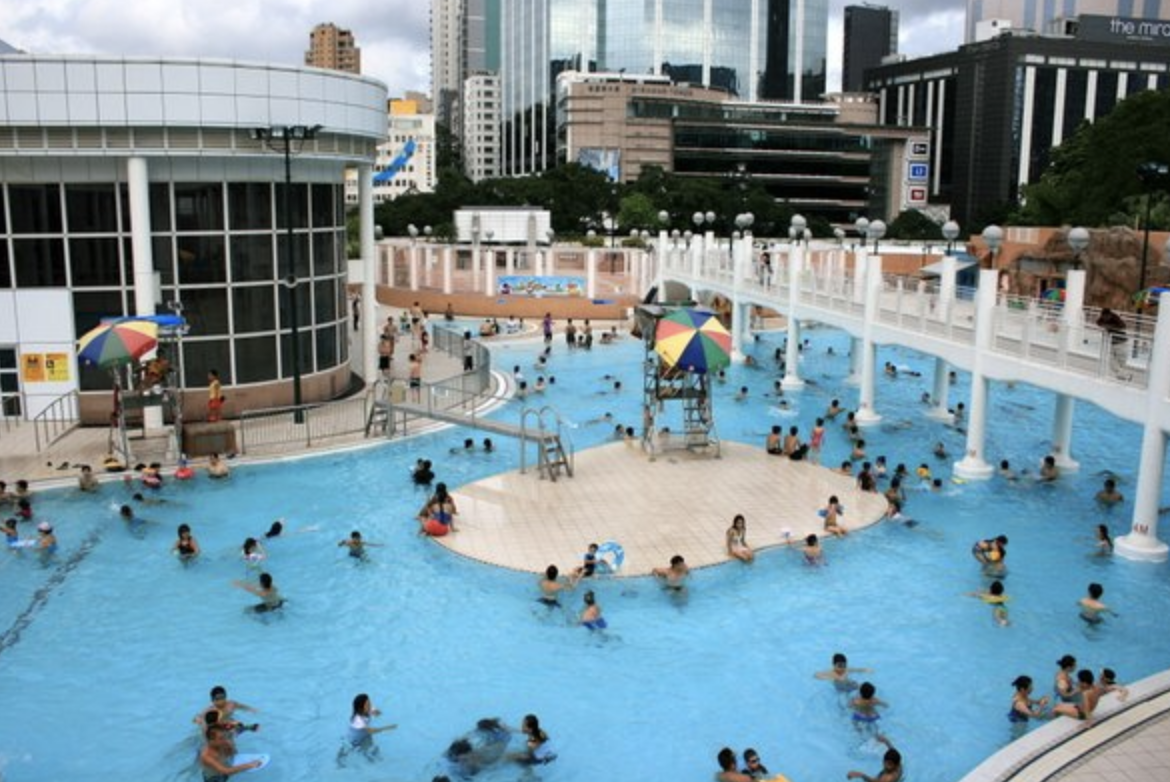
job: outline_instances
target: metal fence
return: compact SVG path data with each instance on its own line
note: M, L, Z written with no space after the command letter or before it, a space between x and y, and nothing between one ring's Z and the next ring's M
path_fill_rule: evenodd
M301 447L308 448L325 443L332 439L345 437L364 432L371 402L369 394L326 403L246 411L239 417L240 453L252 453L266 448Z

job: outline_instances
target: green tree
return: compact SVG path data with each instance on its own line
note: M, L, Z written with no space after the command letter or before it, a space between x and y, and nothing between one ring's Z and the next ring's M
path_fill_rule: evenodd
M1135 199L1147 190L1136 173L1138 165L1146 161L1170 162L1170 92L1166 91L1144 91L1119 103L1112 112L1093 124L1083 123L1072 137L1051 152L1051 161L1039 181L1024 188L1023 206L1019 213L1020 223L1045 225L1078 224L1091 227L1107 225L1116 218L1119 208L1124 209L1125 222L1133 224L1144 217L1144 197ZM1167 228L1169 223L1152 224L1157 228Z
M943 239L940 226L920 211L911 209L902 212L888 225L887 236L891 239L917 241L939 241Z

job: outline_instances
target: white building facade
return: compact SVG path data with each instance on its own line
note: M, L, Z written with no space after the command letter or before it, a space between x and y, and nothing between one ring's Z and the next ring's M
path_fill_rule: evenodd
M181 346L182 387L206 387L208 370L217 369L233 407L285 404L292 395L293 341L297 342L305 399L320 400L339 394L349 383L346 240L343 186L346 166L371 174L376 143L384 137L386 89L379 81L339 72L228 61L72 56L0 56L0 368L6 415L31 417L63 394L80 390L82 416L104 421L109 413L109 373L78 365L75 340L104 318L180 311L191 327ZM313 138L289 142L288 169L282 143L257 139L259 129L277 137L297 126ZM363 234L372 237L372 197L363 200ZM293 339L289 289L296 289L297 339ZM292 224L292 254L286 244Z
M499 76L490 72L470 75L463 84L463 134L461 140L465 174L474 182L501 176L501 148L500 123L501 93Z

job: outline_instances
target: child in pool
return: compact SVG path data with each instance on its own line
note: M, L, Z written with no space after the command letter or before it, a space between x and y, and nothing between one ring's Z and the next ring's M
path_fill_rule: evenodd
M850 706L853 711L851 719L855 727L861 732L871 732L880 718L877 708L882 707L887 707L887 703L876 697L876 688L871 682L863 682L860 687L857 695L850 702Z
M1010 598L1005 594L1003 583L997 579L991 583L987 591L971 592L967 595L979 598L992 607L993 619L1001 626L1006 626L1010 623L1006 604Z
M828 670L814 674L815 678L832 682L837 690L844 692L850 692L858 688L858 684L848 674L855 673L868 673L873 671L869 668L857 668L849 667L846 655L842 653L834 653L832 657L832 667Z

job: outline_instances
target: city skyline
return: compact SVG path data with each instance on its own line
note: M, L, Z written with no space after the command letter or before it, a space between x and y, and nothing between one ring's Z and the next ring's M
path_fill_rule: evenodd
M327 21L352 31L362 52L363 73L386 83L392 96L411 89L430 93L430 62L429 3L412 0L390 0L379 4L356 0L308 0L294 8L276 0L257 0L246 5L219 0L146 0L130 5L112 0L46 0L12 8L0 22L0 39L20 49L40 53L219 58L300 65L314 25ZM962 42L965 18L965 0L907 0L884 3L902 14L899 50L910 57L952 50ZM830 90L840 85L843 9L849 0L831 0L827 54Z

